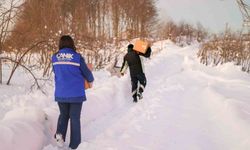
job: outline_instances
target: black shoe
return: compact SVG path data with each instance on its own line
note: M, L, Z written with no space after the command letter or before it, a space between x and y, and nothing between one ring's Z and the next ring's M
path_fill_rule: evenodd
M134 98L133 102L136 103L138 102L137 98Z
M140 100L143 98L142 93L138 93L137 95Z

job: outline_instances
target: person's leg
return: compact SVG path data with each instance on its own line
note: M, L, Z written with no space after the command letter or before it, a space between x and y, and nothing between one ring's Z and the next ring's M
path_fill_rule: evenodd
M135 77L131 77L132 91L132 95L134 103L135 102L137 102L137 93L138 83L138 79Z
M71 130L70 138L70 142L69 147L73 149L76 149L81 142L81 127L80 118L82 106L82 102L80 103L71 103L70 106L70 123L71 127L70 132Z
M64 103L58 102L59 110L60 110L60 114L58 119L57 128L56 134L61 134L64 141L65 141L67 131L69 116L69 103Z
M146 80L145 74L144 73L137 76L137 77L139 81L140 85L139 86L139 91L138 95L141 99L142 97L142 93L143 93L146 86L147 81Z

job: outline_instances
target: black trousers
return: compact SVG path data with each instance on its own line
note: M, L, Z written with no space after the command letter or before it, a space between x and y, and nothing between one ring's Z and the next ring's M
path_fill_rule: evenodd
M144 90L145 86L146 88L146 84L147 80L146 82L146 77L144 73L139 74L134 76L131 76L132 92L132 96L135 100L137 97L138 92L141 94ZM139 82L139 86L138 88L138 84Z

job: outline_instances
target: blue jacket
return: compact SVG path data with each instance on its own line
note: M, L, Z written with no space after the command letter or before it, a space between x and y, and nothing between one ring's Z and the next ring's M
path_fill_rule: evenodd
M88 81L89 82L93 82L94 78L91 72L88 68L83 58L80 54L69 48L64 48L55 53L52 57L53 69L55 76L55 100L59 102L67 102L71 103L78 102L82 102L86 100L85 90L84 83L84 79Z

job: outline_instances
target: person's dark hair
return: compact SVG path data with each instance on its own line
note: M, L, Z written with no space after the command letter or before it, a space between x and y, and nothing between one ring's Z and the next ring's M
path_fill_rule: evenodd
M128 47L129 49L133 49L134 45L133 44L129 44Z
M59 49L68 48L70 48L76 51L76 47L75 47L73 39L72 40L71 36L67 35L63 35L60 39L59 44Z
M133 44L129 44L128 47L127 51L130 52L134 51L133 50L134 45Z

